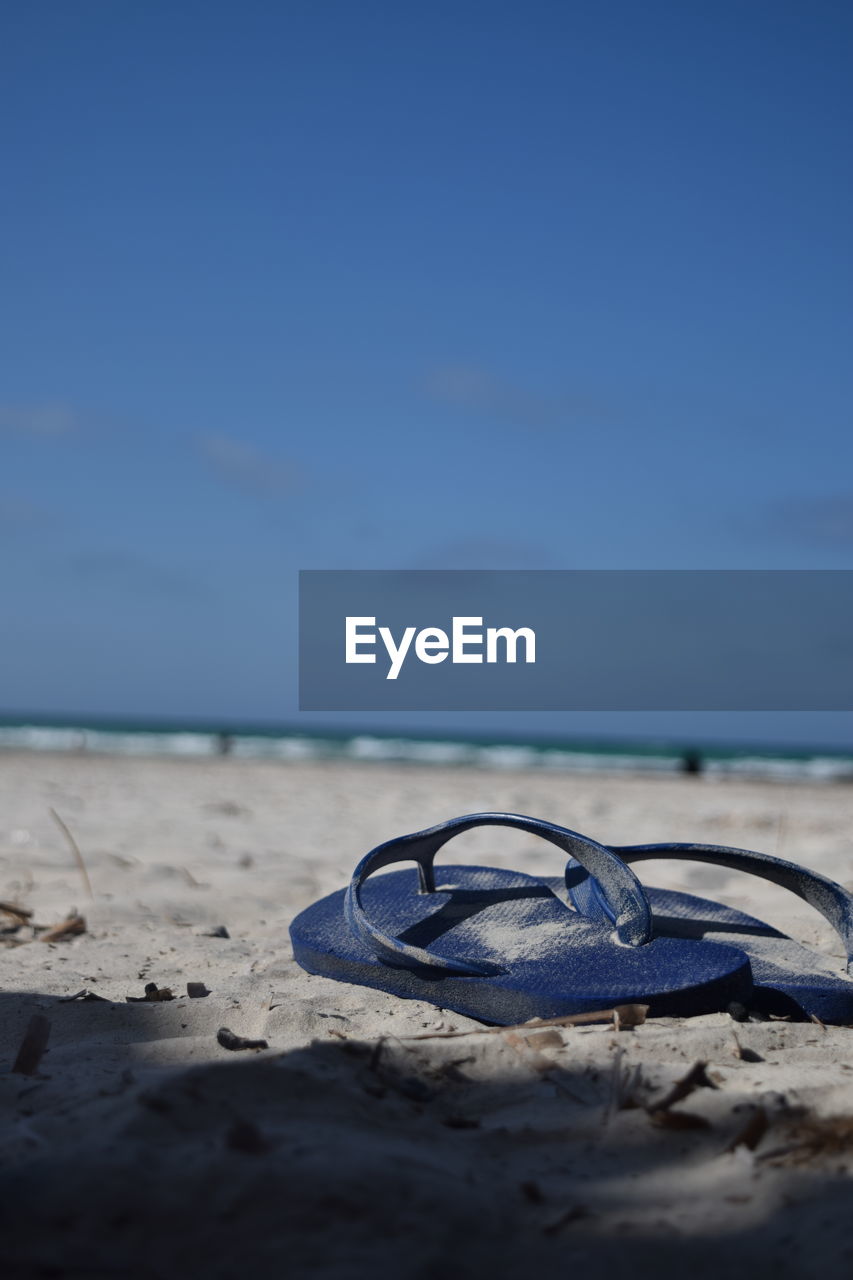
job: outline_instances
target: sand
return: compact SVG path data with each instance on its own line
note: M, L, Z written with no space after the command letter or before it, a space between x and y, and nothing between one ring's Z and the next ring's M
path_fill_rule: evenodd
M443 1035L480 1026L436 1007L306 975L292 960L286 926L300 908L346 882L357 859L376 843L457 814L495 807L547 817L613 844L663 839L719 842L779 853L849 883L853 787L656 777L576 776L379 765L160 760L0 754L0 899L30 910L40 926L82 914L87 931L47 944L25 926L0 941L0 1218L4 1271L11 1276L243 1277L255 1273L313 1277L580 1274L694 1276L849 1274L853 1261L848 1165L853 1158L853 1030L782 1021L735 1021L728 1013L660 1020L622 1031L609 1024L521 1033ZM767 919L840 963L838 944L819 917L785 891L711 866L646 864L647 881L718 897ZM555 850L519 833L492 830L460 837L453 855L532 873L559 874ZM48 1048L32 1075L10 1070L34 1014L50 1021ZM51 808L67 823L82 851L94 893L92 901ZM265 1050L228 1051L216 1040L219 1028L269 1043ZM669 1090L699 1061L699 1087L661 1112ZM173 992L171 1001L138 1001L150 983ZM203 983L209 994L190 999L187 983Z

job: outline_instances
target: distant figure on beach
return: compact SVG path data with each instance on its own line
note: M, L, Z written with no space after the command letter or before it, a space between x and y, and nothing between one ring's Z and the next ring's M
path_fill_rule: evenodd
M682 772L687 775L699 775L702 771L702 758L700 753L695 750L691 749L684 752L682 759Z
M225 756L230 754L233 744L233 736L227 733L221 733L217 735L217 748L219 754Z

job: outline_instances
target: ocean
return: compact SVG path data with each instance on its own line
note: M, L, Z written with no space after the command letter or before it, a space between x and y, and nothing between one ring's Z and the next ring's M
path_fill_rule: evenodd
M853 752L813 749L648 741L561 740L418 734L260 726L146 722L93 719L0 718L0 750L13 750L183 757L213 757L227 754L238 758L289 761L312 760L350 760L362 762L401 762L497 770L531 769L585 773L700 773L712 778L743 776L791 781L853 782Z

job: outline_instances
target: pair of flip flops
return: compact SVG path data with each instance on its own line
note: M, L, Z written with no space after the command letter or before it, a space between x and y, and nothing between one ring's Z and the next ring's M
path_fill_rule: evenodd
M378 846L358 863L349 887L323 898L295 917L290 929L295 959L308 972L429 1002L479 1020L502 1025L573 1014L636 1001L648 1004L650 1015L689 1015L724 1010L735 1002L762 1013L817 1018L826 1023L853 1023L853 924L853 896L835 882L788 861L744 850L703 844L656 844L608 848L580 834L539 819L508 813L481 813L461 817ZM684 893L646 888L628 865L649 858L671 858L717 864L757 875L790 890L819 911L840 935L847 958L846 973L835 972L830 961L745 913ZM451 837L478 826L504 826L539 835L559 848L567 860L563 877L543 878L483 866L434 866L435 855ZM414 862L414 868L373 875L399 862Z

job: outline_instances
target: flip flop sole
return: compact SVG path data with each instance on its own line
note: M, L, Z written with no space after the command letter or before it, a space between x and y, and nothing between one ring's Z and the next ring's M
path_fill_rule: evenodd
M652 911L655 934L660 937L696 940L737 946L749 957L755 988L747 1006L760 1012L799 1017L814 1017L831 1024L853 1023L853 979L840 972L829 957L824 957L756 918L720 903L681 892L644 886ZM547 883L558 895L565 892L563 880L548 878Z
M343 889L320 900L295 917L290 929L295 959L309 972L337 980L379 989L404 998L419 999L479 1020L503 1025L594 1010L634 1001L649 1004L651 1015L704 1013L726 1008L731 1001L749 1002L753 988L749 961L736 944L665 936L635 948L615 942L612 927L588 919L569 909L542 879L492 868L464 866L437 867L437 892L419 893L417 873L410 869L373 876L362 887L364 906L380 929L428 951L463 962L473 957L500 965L503 971L489 976L438 975L381 961L346 925Z

